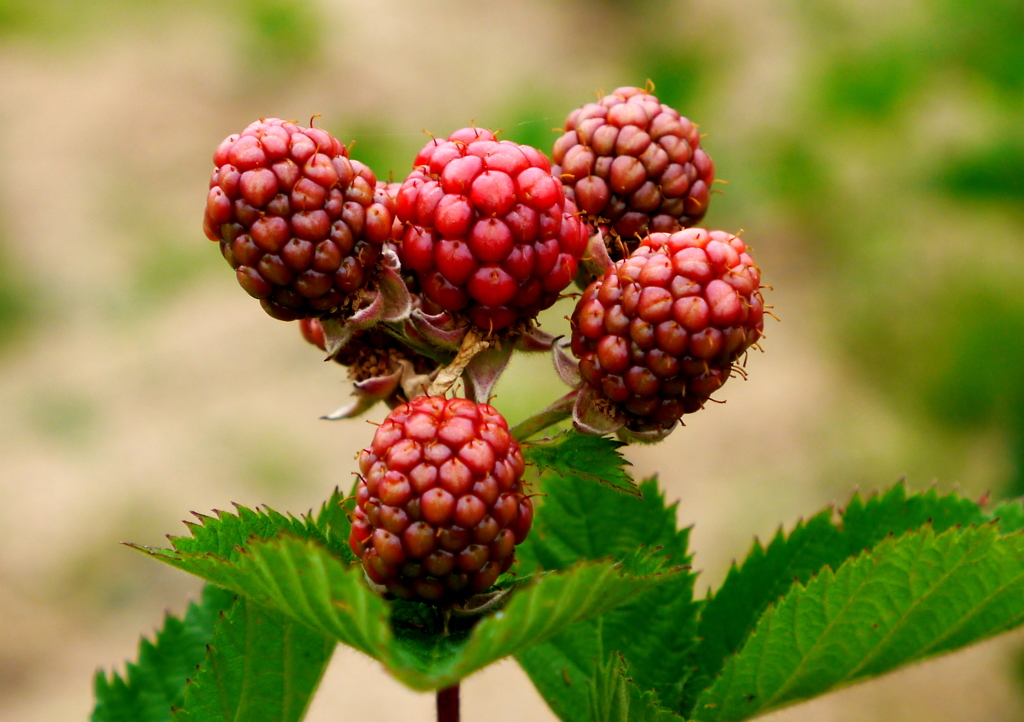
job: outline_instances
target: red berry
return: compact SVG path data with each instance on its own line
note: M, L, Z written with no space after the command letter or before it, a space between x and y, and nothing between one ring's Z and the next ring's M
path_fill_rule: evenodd
M543 155L538 150L507 141L499 141L486 129L463 128L445 139L432 140L417 156L414 169L396 195L396 214L405 227L398 247L404 270L415 274L417 284L425 298L447 312L461 312L482 329L497 330L532 317L552 304L573 279L587 240L584 227Z
M236 271L240 286L259 300L269 315L285 320L316 317L332 311L369 282L383 243L393 236L396 201L384 191L375 191L376 178L364 164L349 160L345 146L324 131L272 118L254 122L239 135L228 136L216 150L203 227L211 240L220 242L224 256Z
M740 238L724 232L692 228L670 234L657 232L643 239L628 259L621 260L587 288L573 312L571 352L578 358L584 382L621 408L627 416L630 429L669 427L683 414L698 411L731 374L733 363L762 336L764 307L760 289L760 273Z
M373 443L358 456L361 474L356 497L357 503L349 542L370 578L398 597L431 602L451 602L488 589L514 561L514 545L524 541L532 525L533 507L521 484L524 462L518 443L510 436L507 423L493 407L464 399L420 396L395 408L377 429Z
M574 200L593 230L607 223L609 232L616 237L609 245L609 251L615 260L624 258L620 248L635 249L638 238L652 232L671 232L694 225L705 216L714 175L714 164L700 145L700 135L696 125L653 95L639 88L623 87L599 100L572 111L566 120L565 132L553 146L554 175L561 178L568 196Z

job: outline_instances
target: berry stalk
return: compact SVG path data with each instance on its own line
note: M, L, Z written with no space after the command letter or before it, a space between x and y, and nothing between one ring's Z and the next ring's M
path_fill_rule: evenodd
M510 430L511 435L519 442L523 442L545 429L571 417L579 389L574 389L537 414L526 419Z
M454 685L437 691L436 699L437 709L437 722L459 722L460 718L459 687L459 682Z

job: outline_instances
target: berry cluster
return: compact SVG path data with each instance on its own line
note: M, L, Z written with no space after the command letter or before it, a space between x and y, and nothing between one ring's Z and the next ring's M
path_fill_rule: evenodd
M229 136L216 148L203 229L211 240L219 241L224 257L235 270L240 285L261 303L269 315L285 320L319 316L339 308L350 296L368 284L383 244L392 234L393 211L379 194L375 198L376 177L362 162L348 160L346 148L327 132L272 118L254 122L241 133Z
M523 487L524 458L502 415L485 402L514 349L555 351L556 370L576 390L535 418L548 425L571 414L579 431L649 441L664 438L684 414L699 410L729 377L742 354L762 337L764 309L759 272L744 242L730 233L692 228L706 213L715 166L701 147L697 126L644 89L626 87L571 112L549 158L532 147L502 140L489 130L466 127L422 147L404 183L383 183L324 130L275 119L258 121L217 148L204 221L205 234L218 243L241 284L276 319L300 319L303 336L349 369L354 399L325 418L355 417L381 400L393 409L359 457L360 472L349 543L371 581L399 598L451 605L490 588L513 563L514 549L530 531L534 508ZM571 357L533 322L539 312L551 306L574 279L586 288L572 315ZM444 397L459 376L470 399Z
M567 200L561 183L552 174L548 158L532 147L499 140L486 129L466 128L451 134L446 140L432 140L417 155L414 168L397 193L397 216L406 226L399 251L403 269L416 275L421 294L445 311L465 314L475 326L487 330L503 329L552 305L573 278L586 244L585 230L572 202Z
M552 153L555 174L563 179L567 192L595 229L604 224L631 249L636 247L636 239L650 232L670 232L691 226L704 217L709 202L710 186L714 179L714 164L700 145L700 136L696 125L646 91L633 87L625 87L571 112L566 121L564 134L555 142Z
M645 239L629 258L618 262L585 290L572 317L572 352L578 359L584 382L629 415L631 429L670 427L681 415L699 410L730 375L734 361L762 336L764 308L759 288L761 275L741 239L725 232L689 229L672 233L655 233Z
M370 579L397 597L430 601L455 600L489 589L514 560L514 546L524 541L532 525L533 505L522 489L523 457L517 442L511 437L506 420L491 406L457 398L421 396L394 409L377 430L370 447L361 451L357 503L349 541Z

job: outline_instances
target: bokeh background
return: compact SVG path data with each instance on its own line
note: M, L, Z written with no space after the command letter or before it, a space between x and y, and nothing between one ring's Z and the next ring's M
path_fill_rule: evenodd
M713 404L660 446L628 451L639 475L657 471L692 536L702 587L718 585L732 559L800 516L896 482L1003 498L1024 492L1024 142L1024 7L1019 0L544 1L505 3L320 0L0 0L0 718L14 722L84 719L91 708L91 674L134 657L136 643L199 591L199 582L117 545L122 539L158 545L189 513L240 503L303 512L352 479L353 457L372 432L362 421L318 421L347 396L345 377L302 341L295 326L270 320L241 289L200 226L212 151L221 139L262 115L319 121L381 175L402 179L426 138L475 122L548 151L567 112L603 91L652 79L660 98L701 124L725 192L712 198L708 226L738 232L754 247L779 318L748 365L750 381L732 380ZM770 720L1020 720L1024 710L1018 667L1024 636L1016 634L772 715ZM408 692L367 659L339 649L310 713L310 720L431 720L433 697ZM553 719L514 663L505 661L463 685L468 720ZM503 380L497 403L514 422L561 392L546 359L528 359ZM565 307L545 315L545 329L563 330Z

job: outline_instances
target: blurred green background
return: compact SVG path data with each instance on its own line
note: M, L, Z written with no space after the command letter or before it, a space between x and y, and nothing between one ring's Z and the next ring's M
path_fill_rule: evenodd
M318 422L346 396L346 379L300 340L296 327L270 320L242 291L199 227L212 151L220 139L261 115L318 120L382 177L403 178L424 140L473 122L548 151L566 114L600 92L653 80L660 98L700 124L722 184L705 221L711 227L746 232L782 323L768 326L764 354L749 359L750 381L736 381L664 445L629 451L639 475L658 471L684 525L690 523L703 585L715 585L752 540L859 489L868 493L906 475L912 487L960 488L973 497L1024 495L1024 97L1024 5L1018 0L771 0L764 2L625 0L502 3L316 0L149 1L0 0L0 409L0 718L19 722L84 718L91 706L90 675L132 656L137 638L159 624L163 608L179 611L199 584L116 545L123 539L158 545L187 513L242 503L302 512L351 480L353 456L370 435L362 422ZM1020 720L1024 701L1012 670L1024 637L1017 635L771 716L772 720ZM342 652L333 665L308 719L431 719L432 698L405 692L364 658ZM512 662L502 664L466 684L466 719L552 719ZM497 403L514 422L560 392L546 359L524 359L502 383ZM545 315L545 329L563 333L564 305ZM384 710L373 703L377 691L394 702Z

